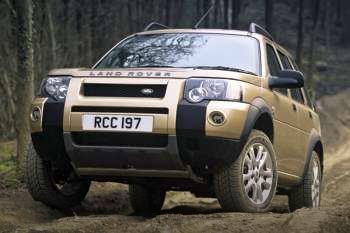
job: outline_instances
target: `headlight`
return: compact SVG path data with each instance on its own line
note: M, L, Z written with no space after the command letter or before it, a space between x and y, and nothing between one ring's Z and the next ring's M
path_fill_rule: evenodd
M195 78L191 78L186 81L185 89L184 98L190 102L194 103L198 103L204 100L241 100L242 96L242 91L240 86L234 83L230 80L222 79L215 79Z
M67 76L61 77L50 77L43 81L42 88L41 86L42 90L41 91L43 95L49 97L49 96L52 97L57 100L61 100L65 99L68 90L69 84L71 77Z

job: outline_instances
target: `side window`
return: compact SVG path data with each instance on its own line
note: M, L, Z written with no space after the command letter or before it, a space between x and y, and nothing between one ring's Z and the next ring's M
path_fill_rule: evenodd
M279 64L277 56L272 46L268 44L267 45L267 59L270 72L270 74L274 76L277 75L278 71L282 70L281 69L280 64ZM286 96L288 95L287 89L283 88L277 88L276 91Z
M279 64L277 56L272 46L268 44L266 44L267 48L267 60L270 72L271 75L273 76L277 75L278 71L282 70L281 69L280 64Z
M286 88L278 88L275 90L282 94L286 96L288 95L288 92Z
M281 60L283 67L283 69L286 69L293 70L293 68L287 56L282 53L279 50L278 53Z
M298 66L294 60L295 59L290 59L291 62L294 68L294 70L300 71L298 70L300 70Z
M314 109L314 107L311 99L309 94L307 90L303 89L303 92L307 102L307 105L312 109Z
M290 91L292 99L300 103L304 104L305 100L304 102L304 98L302 92L300 88L296 89L290 89Z

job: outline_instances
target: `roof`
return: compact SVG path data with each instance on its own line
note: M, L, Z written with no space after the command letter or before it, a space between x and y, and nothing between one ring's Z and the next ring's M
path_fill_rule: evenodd
M218 29L163 29L161 30L153 30L136 33L138 35L158 34L171 33L203 33L222 34L243 35L247 36L252 34L247 31L236 30Z

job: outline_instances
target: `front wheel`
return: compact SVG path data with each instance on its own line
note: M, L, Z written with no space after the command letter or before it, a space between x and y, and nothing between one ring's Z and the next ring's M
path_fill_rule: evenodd
M60 169L53 166L52 162L44 160L37 154L32 144L30 144L27 151L25 163L25 177L26 185L30 193L34 200L39 201L51 207L59 209L68 209L80 203L85 198L90 186L90 181L81 180L77 179L75 175L71 169Z
M230 164L219 169L214 175L214 186L217 198L222 208L228 211L253 212L264 212L268 210L276 191L277 181L276 158L273 146L268 137L262 132L257 130L253 130L248 139L239 157Z
M129 187L129 192L131 205L135 212L135 213L143 215L151 215L160 212L161 209L163 205L165 198L166 192L165 190L160 188L143 185L134 184L130 184Z

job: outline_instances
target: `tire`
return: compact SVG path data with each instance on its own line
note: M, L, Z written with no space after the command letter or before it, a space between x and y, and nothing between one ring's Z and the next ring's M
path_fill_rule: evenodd
M305 207L312 208L316 208L320 206L321 196L321 186L322 178L321 165L318 154L313 150L308 169L301 183L295 187L290 191L288 195L288 199L290 211L294 211L301 208Z
M129 192L131 205L136 214L146 215L150 215L154 214L159 213L163 205L165 198L166 192L165 190L154 187L135 184L130 184L129 187Z
M266 134L258 130L253 130L248 138L246 143L238 158L229 165L219 168L214 174L214 187L216 195L221 206L225 211L250 212L254 213L261 212L266 212L269 208L276 191L277 181L277 170L275 153L271 142Z
M89 181L80 180L70 178L75 176L71 170L65 182L60 181L60 184L57 184L54 179L52 166L50 161L46 161L41 158L36 152L32 144L28 146L25 163L25 177L26 185L30 193L34 200L39 201L49 206L54 208L63 210L68 209L77 205L84 199L88 191L89 191L90 183Z

